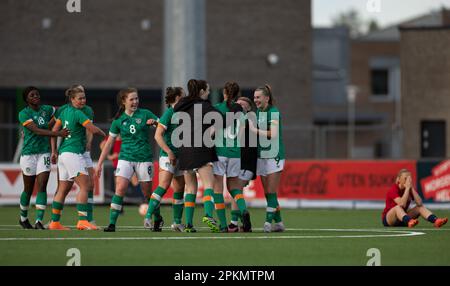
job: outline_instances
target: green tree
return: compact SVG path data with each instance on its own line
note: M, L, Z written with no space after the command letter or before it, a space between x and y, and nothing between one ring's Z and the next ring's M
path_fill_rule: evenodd
M343 26L348 28L349 29L350 37L354 38L359 36L363 34L364 24L364 22L361 17L357 10L353 9L349 10L349 11L341 13L334 18L332 20L333 26L337 27L339 26Z

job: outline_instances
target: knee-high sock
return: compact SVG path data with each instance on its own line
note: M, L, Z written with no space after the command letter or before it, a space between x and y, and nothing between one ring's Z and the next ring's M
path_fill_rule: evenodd
M214 201L215 209L219 219L220 223L220 228L222 229L227 227L226 212L225 204L224 201L224 197L222 193L215 193L213 194L214 198Z
M166 191L165 189L159 186L153 191L148 204L148 208L146 216L147 219L151 218L152 214L154 214L157 209L159 210L160 202ZM159 218L160 214L158 213L156 213L158 216Z
M247 208L245 200L243 195L243 191L238 189L234 189L230 191L230 193L235 201L241 213L242 214Z
M57 222L60 221L61 216L64 205L62 203L55 201L53 201L52 206L52 216L51 214L52 220L53 222Z
M267 202L266 215L266 222L271 223L273 221L278 204L277 195L276 193L269 193L265 194Z
M115 225L122 209L123 201L123 197L115 195L114 195L112 199L110 210L110 224L114 224Z
M174 223L179 224L181 224L182 220L183 207L184 205L183 192L174 192L173 195L173 219Z
M38 221L42 222L44 217L45 210L47 205L47 194L44 190L44 192L39 192L37 193L36 202L36 221Z
M92 221L94 220L93 216L94 200L94 191L92 190L91 189L88 193L88 202L87 207L88 205L87 214L87 219L88 221Z
M186 194L185 197L185 204L184 202L185 209L185 213L186 225L193 225L193 220L195 205L196 195L194 194Z
M20 198L20 213L21 221L25 221L26 220L28 216L28 212L31 196L31 194L26 193L28 192L23 191Z
M213 199L214 193L213 189L205 189L203 197L203 201L204 207L205 216L212 217L213 217L214 208L214 204Z

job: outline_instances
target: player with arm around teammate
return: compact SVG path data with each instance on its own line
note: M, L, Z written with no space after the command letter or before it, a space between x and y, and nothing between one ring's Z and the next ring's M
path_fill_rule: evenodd
M28 219L28 210L31 197L36 181L38 191L36 199L36 219L34 229L46 229L42 223L47 203L47 185L50 173L51 164L50 157L50 144L49 137L66 137L70 134L67 128L59 131L50 131L49 127L53 126L55 121L53 116L55 112L55 108L48 105L41 105L39 90L35 87L27 87L23 93L23 99L27 106L19 112L19 121L23 129L24 140L20 160L20 164L22 171L24 186L24 190L21 195L20 200L20 218L19 223L23 228L29 229L33 228Z
M49 225L49 229L54 230L68 230L69 228L63 226L60 222L61 215L66 197L72 187L74 182L79 186L80 190L77 196L77 204L78 218L77 229L82 230L97 230L96 226L88 222L88 194L90 187L90 180L83 155L86 150L86 128L89 132L105 137L105 133L99 128L93 124L91 120L80 110L86 105L86 97L83 89L79 87L71 87L66 92L71 104L59 113L52 131L57 131L61 128L68 128L71 134L64 139L57 150L56 143L56 139L52 137L51 144L52 152L51 159L54 164L58 160L58 188L53 200L52 209L52 220Z
M184 90L180 87L169 87L166 89L165 102L168 108L160 118L158 124L155 134L155 140L160 147L159 166L159 185L153 192L149 202L144 227L150 228L154 231L162 231L161 226L162 218L156 217L152 227L151 217L160 206L160 202L169 187L172 185L173 192L173 223L171 227L173 231L183 232L185 228L181 221L182 217L184 201L184 189L185 185L183 172L179 168L177 157L178 150L173 146L172 139L172 133L178 125L171 122L174 115L173 108L185 94Z

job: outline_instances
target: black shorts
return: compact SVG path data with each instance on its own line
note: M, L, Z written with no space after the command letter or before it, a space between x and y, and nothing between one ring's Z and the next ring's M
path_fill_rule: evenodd
M389 225L387 221L386 217L385 215L382 219L382 222L385 227L403 227L408 225L401 221L400 222L397 218L395 224L393 225Z

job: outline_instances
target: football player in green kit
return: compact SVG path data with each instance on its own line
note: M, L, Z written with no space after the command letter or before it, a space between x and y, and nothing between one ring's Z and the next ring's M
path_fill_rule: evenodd
M127 88L119 92L117 98L119 109L110 127L108 140L106 142L99 159L95 172L99 176L101 172L103 163L107 155L110 151L114 143L116 137L120 135L122 139L122 143L119 155L118 165L115 173L116 181L115 194L112 199L110 210L110 221L108 226L103 230L106 232L115 232L117 220L123 205L123 200L131 178L135 172L141 186L142 191L147 200L149 199L152 186L153 169L152 156L152 149L149 140L149 136L150 126L157 125L158 117L149 110L138 108L139 102L138 93L136 89L132 88ZM158 220L162 220L159 214L155 214Z
M60 220L65 198L72 187L75 181L81 190L77 195L77 204L78 218L77 229L82 230L95 230L98 228L89 222L87 217L88 205L88 192L90 188L90 180L83 155L86 150L86 129L91 133L100 135L104 137L106 136L104 132L93 124L91 121L81 110L86 103L86 97L83 89L79 87L71 87L65 92L72 103L59 113L52 131L58 131L61 127L70 129L71 134L63 140L57 151L55 137L51 141L52 153L51 158L52 162L58 161L58 188L53 200L52 209L52 220L49 225L49 229L54 230L69 230L61 224Z
M286 229L282 221L280 209L277 196L277 191L280 181L281 173L284 168L285 158L285 152L282 137L282 129L281 116L279 111L273 104L273 97L271 89L269 85L265 85L256 89L254 93L254 101L258 109L256 115L258 123L257 127L250 123L250 130L258 136L258 149L257 172L261 179L267 201L266 216L266 220L263 227L264 232L281 232ZM275 224L271 225L274 220Z
M45 229L42 223L47 203L47 194L46 190L51 167L50 160L50 145L49 136L56 137L56 136L65 137L69 135L68 129L64 129L56 132L49 130L49 127L53 126L54 122L53 116L55 111L54 107L40 104L40 95L39 90L35 87L27 87L23 93L23 99L27 106L19 112L19 121L23 129L24 140L20 160L20 164L22 171L24 186L24 190L21 195L20 202L20 217L19 224L26 229L31 229L33 228L28 219L28 213L29 205L35 182L37 182L38 193L36 199L36 219L34 229Z
M166 89L165 102L168 107L159 120L157 129L155 133L155 140L160 147L159 166L159 186L153 192L151 196L144 226L147 228L152 228L151 218L155 211L159 208L160 202L169 187L172 185L173 192L173 223L171 226L172 230L179 232L184 232L185 226L181 223L184 203L184 190L185 184L183 171L179 170L177 159L177 149L173 146L171 138L173 131L178 125L171 122L174 115L173 107L177 104L179 100L185 96L184 90L180 87L169 87ZM152 231L161 231L161 220L154 220Z
M83 156L85 163L89 176L90 182L88 194L88 220L91 224L95 225L93 214L94 198L94 175L95 177L94 171L93 164L90 153L93 138L93 134L86 130L86 149ZM94 113L93 109L89 106L85 104L80 110L94 123ZM71 105L70 100L67 93L66 96L66 100L68 103L59 107L55 113L55 118L57 118L61 112ZM79 88L84 91L86 91L82 85L74 85L70 88Z
M242 131L244 120L238 119L232 124L225 124L223 129L217 130L217 139L221 141L216 143L216 151L219 160L213 163L213 170L215 177L214 190L214 194L223 194L224 184L224 177L226 177L226 186L228 190L238 206L243 223L243 228L244 232L250 232L251 228L250 215L247 209L239 177L241 169L241 150L239 142L239 135ZM244 115L242 107L235 102L240 92L240 87L236 82L230 81L225 84L223 91L224 101L213 106L221 112L224 117L227 120L229 114L240 114L242 119ZM218 209L217 211L222 229L227 227L225 214L225 210Z

